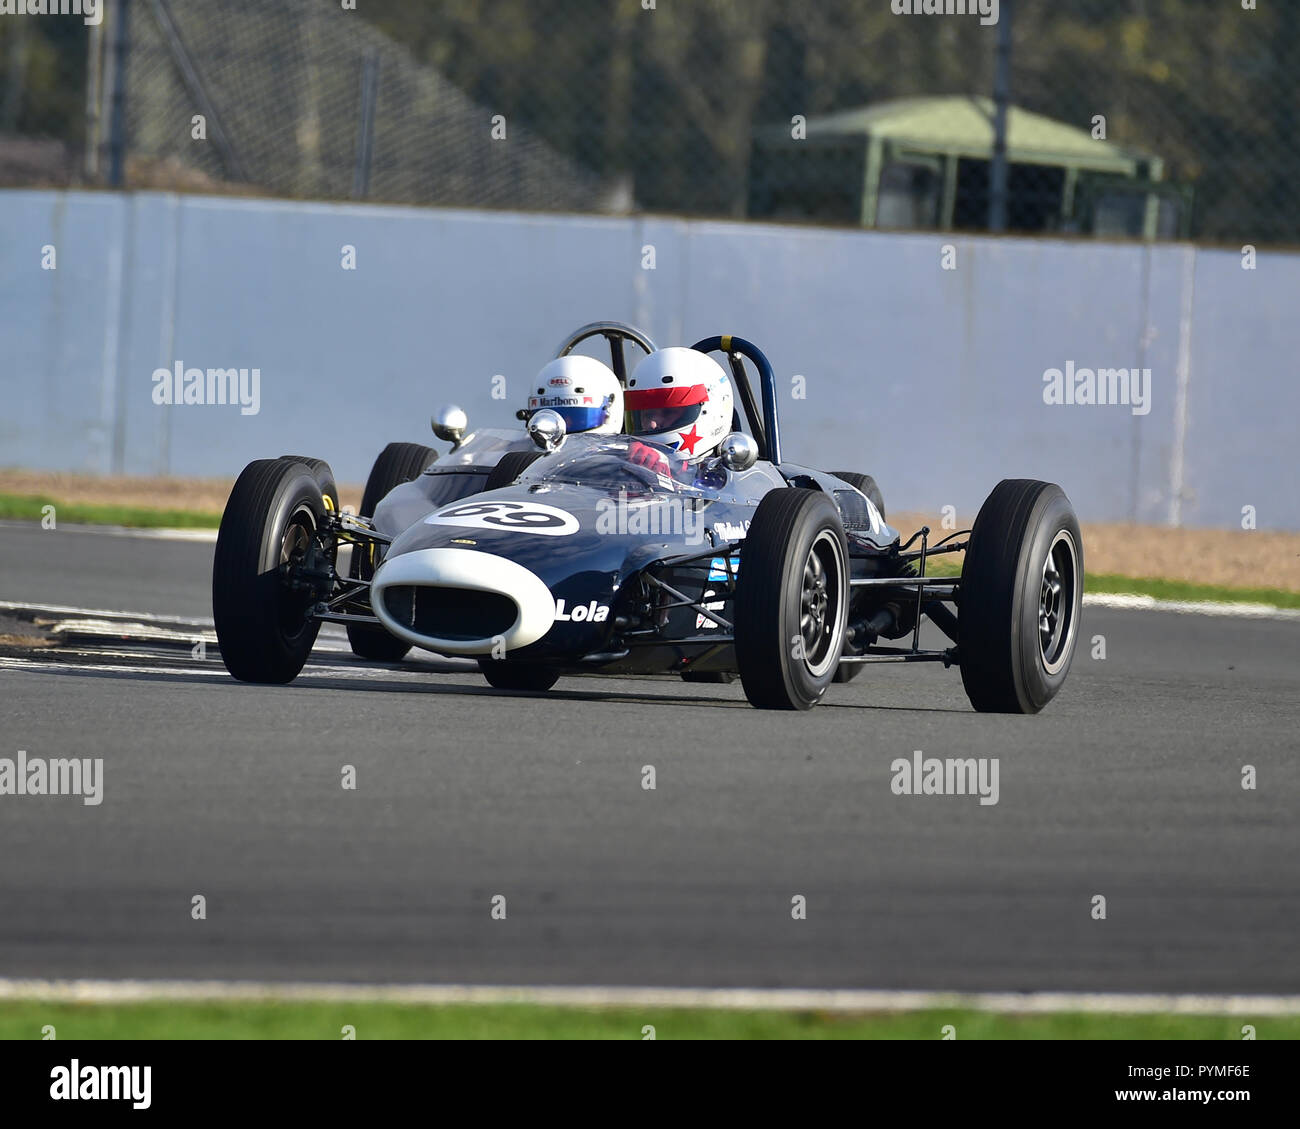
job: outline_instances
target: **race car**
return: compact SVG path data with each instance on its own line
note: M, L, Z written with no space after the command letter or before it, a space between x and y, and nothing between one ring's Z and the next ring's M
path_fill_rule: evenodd
M511 691L546 691L564 674L661 674L721 683L738 676L749 703L763 709L806 710L872 662L936 662L958 667L968 699L978 711L1035 713L1054 697L1066 679L1077 641L1083 584L1083 547L1077 519L1061 487L1035 480L1004 480L990 493L972 526L931 545L927 526L906 541L887 522L880 493L870 475L813 469L783 459L776 380L768 358L751 341L725 334L695 343L695 353L725 357L737 400L728 435L683 475L655 435L569 434L560 413L541 408L526 421L530 449L512 449L485 475L482 490L447 497L441 464L392 489L368 513L341 514L322 485L333 480L323 463L288 457L251 463L236 483L222 520L214 563L214 615L223 661L236 679L286 684L301 672L322 622L342 623L365 636L358 654L397 661L412 647L475 659L490 685ZM960 577L926 576L931 557L965 551ZM335 565L345 542L368 567L343 577ZM945 635L948 645L932 650L919 646L923 617ZM617 323L602 323L613 337L636 332ZM747 360L758 374L761 404L748 378Z
M432 428L436 437L453 444L441 459L434 448L407 442L389 443L375 461L364 489L360 512L375 517L396 487L419 478L422 498L430 505L445 503L508 484L521 464L517 459L501 464L507 454L523 455L525 464L536 447L523 429L484 428L467 434L468 420L462 409L450 404L433 415ZM626 384L628 370L627 345L631 345L647 356L657 350L649 335L625 323L600 321L584 325L566 337L537 378L541 383L528 397L528 406L516 414L525 423L537 409L558 410L571 428L604 433L621 428L621 410L616 426L603 426L600 419L583 417L589 410L573 392L569 375L594 370L594 380L608 380L616 390ZM410 646L387 632L363 622L348 622L346 629L352 649L358 656L378 661L400 661ZM377 561L373 544L351 554L349 578L369 581ZM585 341L603 337L611 355L608 368L576 351ZM328 476L328 467L321 460L307 459L319 472Z

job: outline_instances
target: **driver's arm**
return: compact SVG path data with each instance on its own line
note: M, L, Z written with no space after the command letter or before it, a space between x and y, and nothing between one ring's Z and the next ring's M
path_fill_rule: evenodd
M672 467L670 461L663 451L653 446L634 439L629 442L628 449L628 460L637 465L646 467L654 472L668 477L672 477Z

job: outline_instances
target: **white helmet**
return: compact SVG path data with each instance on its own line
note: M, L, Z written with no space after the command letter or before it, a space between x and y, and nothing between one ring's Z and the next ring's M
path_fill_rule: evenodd
M659 350L643 358L629 380L624 398L626 406L626 431L669 447L685 458L696 458L713 450L733 428L734 400L730 379L721 366L709 356L691 348L673 347Z
M568 433L584 432L606 435L618 434L623 424L623 391L613 370L594 358L577 353L550 361L537 376L524 418L543 408L554 410L563 417Z

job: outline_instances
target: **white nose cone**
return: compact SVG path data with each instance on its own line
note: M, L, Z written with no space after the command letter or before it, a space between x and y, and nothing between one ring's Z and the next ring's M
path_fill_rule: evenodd
M456 548L442 547L414 551L383 561L371 583L371 607L387 631L414 645L443 653L458 655L486 655L496 649L517 650L541 639L555 622L556 605L549 589L537 575L517 563L493 554ZM480 594L499 597L476 620L472 609L481 604Z

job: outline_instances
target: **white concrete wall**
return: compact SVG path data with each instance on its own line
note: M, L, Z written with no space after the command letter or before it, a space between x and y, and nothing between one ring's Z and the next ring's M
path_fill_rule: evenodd
M1084 518L1164 522L1179 512L1172 491L1182 481L1181 521L1190 525L1238 525L1243 505L1256 506L1260 528L1300 528L1293 446L1299 407L1300 255L1263 253L1250 273L1235 252L1130 245L836 231L671 220L540 216L176 196L9 191L0 202L0 465L128 473L235 474L246 461L289 451L328 458L342 481L363 481L375 452L394 438L430 442L427 415L440 402L455 400L481 425L511 426L530 379L568 330L596 319L632 320L663 344L684 344L721 331L750 337L767 351L784 386L784 454L806 464L875 474L892 509L955 505L964 520L1001 477L1042 477L1062 483ZM1151 367L1151 411L1137 416L1127 406L1049 406L1043 402L1043 372L1073 361L1078 367ZM261 412L247 417L231 406L156 406L152 373L179 360L187 367L260 368ZM356 246L358 270L341 270L342 245ZM41 270L41 247L55 246L58 270ZM956 246L956 270L941 270L941 247ZM507 402L491 398L496 374L506 376ZM653 244L657 269L642 270L644 246ZM794 376L805 377L806 398L792 397Z

